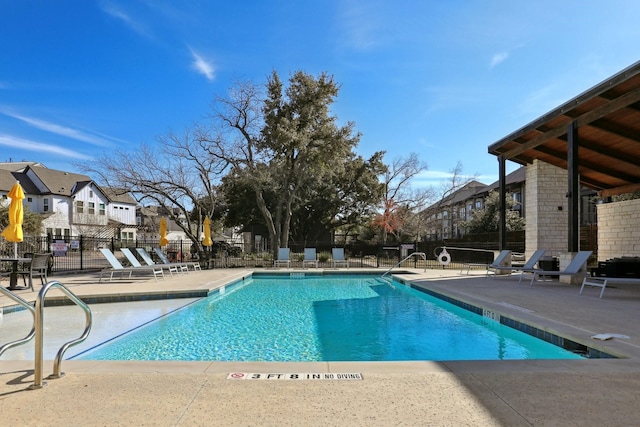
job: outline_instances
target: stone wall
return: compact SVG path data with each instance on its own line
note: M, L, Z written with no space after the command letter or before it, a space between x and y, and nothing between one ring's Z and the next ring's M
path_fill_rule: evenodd
M567 171L549 164L536 160L526 167L526 191L525 195L526 211L526 253L527 259L536 249L547 249L547 256L557 256L561 253L567 253L568 225L568 201L566 197L568 182Z
M597 205L598 229L598 261L604 261L615 257L630 256L640 256L640 199Z

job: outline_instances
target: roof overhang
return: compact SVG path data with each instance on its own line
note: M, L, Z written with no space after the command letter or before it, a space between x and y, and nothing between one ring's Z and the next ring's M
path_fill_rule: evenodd
M567 156L568 152L567 136L570 125L578 128L578 157L577 162L580 184L598 191L604 196L640 191L640 61L629 67L488 147L489 153L510 161L525 165L538 160L566 169L568 168Z

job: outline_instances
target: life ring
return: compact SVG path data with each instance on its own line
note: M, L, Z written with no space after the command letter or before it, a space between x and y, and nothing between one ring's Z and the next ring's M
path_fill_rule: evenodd
M444 247L442 251L438 256L438 260L441 265L445 266L449 264L451 260L451 256L450 255L446 250Z

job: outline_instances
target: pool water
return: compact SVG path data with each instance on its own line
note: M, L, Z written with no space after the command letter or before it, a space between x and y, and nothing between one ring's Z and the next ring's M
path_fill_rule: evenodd
M330 275L293 278L286 276L259 276L236 283L207 298L199 301L76 357L80 359L105 360L196 360L219 361L367 361L553 359L576 359L580 356L396 282L390 283L377 276Z

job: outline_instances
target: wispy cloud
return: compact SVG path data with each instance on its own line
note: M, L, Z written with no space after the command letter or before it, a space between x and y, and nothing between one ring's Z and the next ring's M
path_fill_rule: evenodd
M123 23L128 27L137 33L146 37L151 37L151 33L148 27L140 21L136 20L128 13L114 3L105 1L101 6L103 11L109 15L119 20Z
M205 76L209 80L213 80L215 77L215 69L212 63L212 61L205 58L193 49L190 49L193 61L192 62L192 68L196 70L199 73Z
M509 53L505 51L506 52L502 52L494 54L491 60L490 67L491 68L493 68L498 65L504 61L509 57Z
M5 108L1 108L0 113L18 120L38 129L51 133L67 137L76 140L88 143L93 145L106 147L112 145L110 141L107 138L114 141L118 141L116 139L108 137L99 137L83 131L60 125L36 118L25 116L11 111Z
M351 2L342 3L342 7L339 21L346 35L346 39L344 41L357 50L368 50L376 45L380 31L379 19L375 11L380 9L368 2Z
M41 153L44 152L51 153L70 158L85 160L91 160L92 156L85 155L73 150L70 150L59 146L37 142L8 135L4 135L0 134L0 146L6 146L14 149L18 147L22 150L33 151Z

